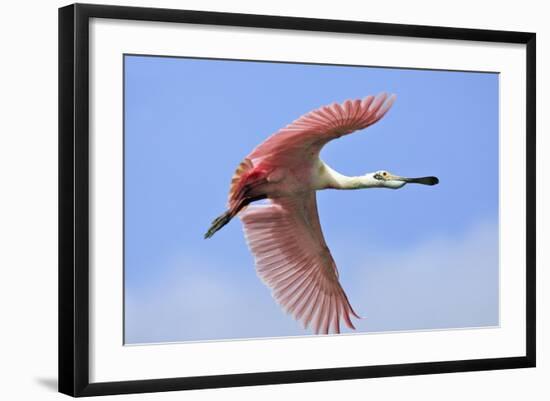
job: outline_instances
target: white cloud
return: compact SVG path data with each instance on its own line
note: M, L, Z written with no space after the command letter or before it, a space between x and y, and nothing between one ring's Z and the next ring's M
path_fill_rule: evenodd
M483 223L473 228L461 238L438 238L418 244L413 248L403 250L397 243L391 251L383 251L354 249L338 260L342 283L356 311L365 318L356 324L358 331L410 330L486 326L498 324L498 225L493 223ZM271 297L269 290L259 281L250 265L250 274L236 273L235 266L227 265L220 267L218 262L183 260L175 263L170 275L139 290L139 300L131 290L126 293L126 342L134 343L290 336L307 334L297 322L283 312Z
M264 337L303 334L299 327L274 302L268 289L260 282L251 265L249 278L243 283L230 273L237 271L230 266L225 265L222 272L219 266L187 261L179 261L178 266L192 266L192 269L172 269L173 274L144 291L140 291L138 300L129 293L126 300L126 342L133 343L192 340L214 340L218 339ZM238 278L244 276L239 273Z
M366 331L427 329L488 326L498 325L498 224L484 222L474 227L461 238L439 238L424 242L409 250L399 250L399 244L394 244L394 249L390 251L374 253L360 261L342 279L347 285L349 295L359 314L365 317L358 325L358 329Z

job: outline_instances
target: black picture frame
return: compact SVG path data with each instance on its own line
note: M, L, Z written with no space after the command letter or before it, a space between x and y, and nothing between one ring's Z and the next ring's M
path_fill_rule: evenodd
M536 34L532 33L364 22L211 12L82 4L75 4L59 8L59 391L72 396L86 396L226 387L394 376L534 367L536 362L535 271L536 221L535 178L536 132ZM89 80L88 69L89 53L89 20L94 17L112 19L154 21L229 26L411 37L526 44L526 150L527 154L526 197L527 206L526 223L526 351L525 356L515 357L388 365L255 373L113 382L89 383L89 230L89 146L88 142Z

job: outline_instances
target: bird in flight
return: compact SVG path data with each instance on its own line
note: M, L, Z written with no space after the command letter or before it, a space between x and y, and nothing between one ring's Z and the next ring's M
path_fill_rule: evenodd
M369 96L361 100L348 100L341 104L336 103L311 111L269 137L255 148L239 165L231 180L227 210L213 221L204 238L210 238L233 218L238 215L243 223L245 238L254 257L258 275L271 290L273 296L283 309L307 328L310 324L315 334L339 333L341 319L349 329L355 329L351 317L360 318L352 307L340 283L337 267L323 236L317 210L316 191L326 189L400 188L409 183L435 185L440 181L435 177L409 178L395 175L383 170L352 177L338 173L321 160L319 156L321 150L329 141L365 128L377 122L388 112L396 98L383 93L376 96ZM261 199L267 199L268 203L250 204Z

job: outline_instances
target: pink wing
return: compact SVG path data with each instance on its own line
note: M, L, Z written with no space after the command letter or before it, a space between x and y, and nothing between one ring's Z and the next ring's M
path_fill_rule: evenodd
M304 115L268 138L254 149L239 165L232 178L229 194L229 207L232 208L239 204L245 188L261 182L276 166L283 166L288 168L299 165L303 168L316 160L322 147L331 140L369 126L375 123L385 115L395 101L395 95L389 96L383 93L376 96L369 96L362 100L347 100L341 105L335 103L329 106L322 107Z
M327 334L332 329L335 333L340 333L340 318L350 328L354 328L350 316L359 317L352 308L338 280L337 268L323 237L318 216L315 192L311 192L303 198L280 198L271 200L270 204L250 206L239 214L244 226L245 237L251 250L255 257L256 268L259 276L272 290L273 296L280 305L297 320L301 321L306 329L311 322L315 333Z
M394 102L396 97L383 93L376 96L369 96L362 100L347 100L341 105L336 103L319 108L304 115L268 138L253 150L247 157L255 166L263 161L281 163L291 163L295 160L300 161L309 156L311 161L318 156L320 149L331 140L369 126L380 120L390 108Z

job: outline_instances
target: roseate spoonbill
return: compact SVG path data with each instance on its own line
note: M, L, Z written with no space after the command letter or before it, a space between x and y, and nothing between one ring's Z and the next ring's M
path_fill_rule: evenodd
M317 208L315 191L325 189L400 188L409 183L435 185L440 181L435 177L408 178L392 174L384 170L353 177L343 175L335 171L320 159L319 154L322 147L332 140L374 124L383 117L395 101L395 95L382 94L323 107L308 113L269 137L252 151L241 163L236 170L231 181L227 211L213 221L204 238L209 238L237 215L242 221L248 246L254 255L258 276L271 288L273 296L286 312L291 314L307 328L311 323L315 333L340 332L340 318L350 329L355 329L350 317L358 318L339 282L338 270L322 234ZM252 202L268 198L268 204L248 205Z

